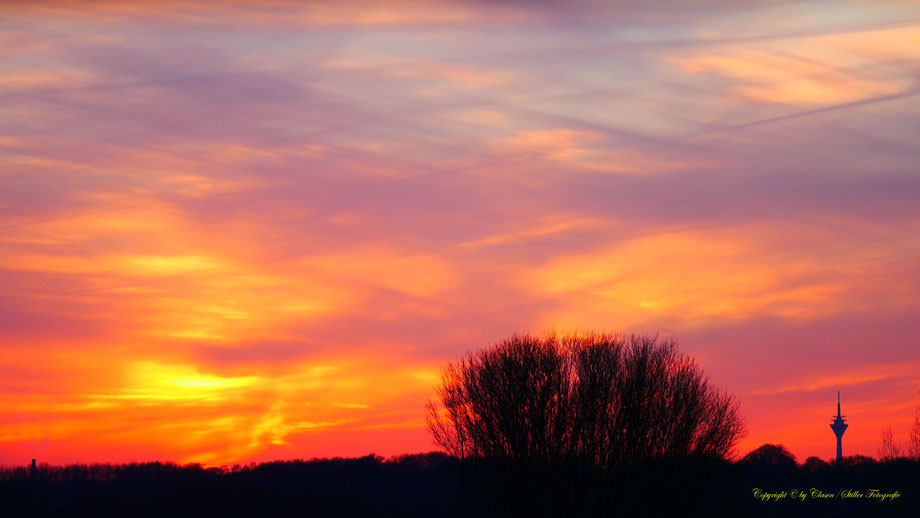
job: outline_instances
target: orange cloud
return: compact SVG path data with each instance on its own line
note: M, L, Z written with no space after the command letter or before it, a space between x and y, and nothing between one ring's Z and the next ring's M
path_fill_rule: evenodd
M584 156L588 153L587 145L598 139L599 135L591 132L566 129L554 129L552 130L534 130L518 132L515 136L498 139L492 144L499 153L536 155L554 160L568 160Z
M564 129L517 131L514 136L494 139L489 143L498 155L531 161L548 160L570 166L573 170L619 174L651 174L699 168L707 163L695 157L682 156L678 159L663 156L633 148L609 145L599 133L591 131L574 130Z
M557 298L562 309L544 316L544 320L571 327L590 328L592 322L614 321L628 326L663 317L675 317L690 325L703 325L717 319L743 319L755 315L774 315L792 319L811 319L856 308L866 287L865 276L878 275L876 281L889 283L892 290L898 290L898 272L888 270L885 258L876 250L847 251L847 256L830 256L831 250L783 251L776 243L784 231L768 225L705 231L681 231L637 238L594 253L559 258L520 275L519 285L537 295ZM897 296L886 302L895 308L901 301ZM857 277L847 274L853 271L861 272Z
M455 247L459 249L473 249L490 246L521 242L531 239L565 233L575 230L596 229L610 226L609 222L592 219L566 219L556 222L552 221L559 218L552 218L543 225L537 227L497 234L457 244Z
M258 0L222 3L219 7L202 0L172 0L151 4L129 0L87 5L69 0L50 0L35 2L23 7L30 12L44 15L91 16L124 23L151 18L183 23L207 25L224 24L259 26L274 23L288 25L318 27L362 26L371 27L382 27L464 23L483 18L482 12L462 3L451 3L434 5L412 0L383 4L374 1L336 2L326 2L312 5L310 9L302 9L303 5L297 1Z
M768 389L752 391L751 395L759 396L792 392L808 391L844 387L894 378L911 377L920 367L920 363L907 362L898 364L873 365L831 375L815 377L811 376L805 379L798 380L794 384Z
M673 61L691 75L716 74L733 80L729 87L734 94L740 98L773 103L822 105L845 103L862 99L899 93L912 87L914 83L909 78L885 73L894 63L910 60L920 41L920 26L907 26L825 35L794 37L747 46L725 45L715 51L687 53L666 59ZM879 60L892 64L879 65Z
M423 401L430 391L435 367L421 364L402 365L386 357L352 357L335 356L291 365L285 374L266 377L258 375L224 376L205 372L191 365L144 360L124 363L121 378L97 385L108 392L43 397L2 394L6 416L0 424L0 441L11 444L28 443L39 438L57 441L65 445L82 444L86 437L104 438L110 452L121 447L178 453L182 462L226 463L255 456L266 447L284 445L294 436L330 430L358 430L377 427L389 423L400 428L424 426L422 416L405 419L417 412L396 409L414 406L411 401ZM63 450L57 454L63 458L75 458L76 450ZM25 420L11 421L10 416L29 415Z

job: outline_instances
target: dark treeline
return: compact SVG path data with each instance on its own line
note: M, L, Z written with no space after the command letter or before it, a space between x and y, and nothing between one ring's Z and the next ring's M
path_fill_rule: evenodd
M840 467L812 457L799 465L779 447L765 446L736 462L716 461L705 465L675 461L648 463L600 478L568 469L563 465L544 471L513 465L458 460L441 453L409 455L389 459L373 456L358 458L275 462L223 469L165 463L106 465L39 466L33 476L28 467L0 468L0 516L82 516L91 517L198 516L336 516L453 517L482 516L828 516L917 516L920 485L920 461L904 459L881 462L863 456L848 457ZM900 498L885 502L866 496L840 499L839 490L852 490L866 494L872 488L884 493L900 492ZM755 487L766 493L788 493L777 501L761 501L754 496ZM803 501L791 496L792 489L809 493ZM814 498L812 488L835 497Z
M205 468L197 464L181 466L171 463L100 464L59 466L40 465L33 476L28 467L0 468L0 517L59 516L94 517L185 517L218 516L225 517L314 516L429 516L436 510L445 516L461 516L454 508L460 497L454 467L443 452L395 457L387 460L377 456L273 462L234 467L229 469Z

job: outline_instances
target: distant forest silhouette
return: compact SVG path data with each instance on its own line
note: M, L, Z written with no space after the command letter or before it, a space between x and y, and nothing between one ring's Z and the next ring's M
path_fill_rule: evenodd
M713 516L919 516L920 465L913 437L904 451L884 433L879 461L859 454L831 464L813 456L801 463L781 444L765 444L736 461L730 457L744 429L735 397L715 387L693 359L678 352L676 342L652 336L624 336L602 333L560 336L549 332L541 336L516 335L447 364L427 413L434 440L446 451L385 458L372 455L366 457L283 461L220 468L164 463L104 464L0 468L0 516L174 516L478 517ZM815 434L826 433L831 445L831 434L816 423Z
M167 463L100 464L59 466L39 465L33 478L28 467L0 467L0 517L194 517L211 516L234 517L291 516L318 517L475 517L495 516L478 498L503 497L515 502L515 494L473 495L463 492L458 461L439 451L384 459L378 456L313 460L280 461L225 469ZM651 477L633 481L639 490L631 510L597 509L592 516L706 516L710 517L837 516L918 516L917 490L920 486L920 461L904 458L884 462L861 456L846 457L840 466L812 457L798 465L793 457L768 453L733 462L722 461L708 469L709 476L688 481L690 485L677 492ZM818 489L834 494L840 489L898 491L903 495L896 501L853 499L759 501L752 496L754 487L769 492ZM494 491L517 491L516 481L501 481ZM523 516L509 511L503 516Z

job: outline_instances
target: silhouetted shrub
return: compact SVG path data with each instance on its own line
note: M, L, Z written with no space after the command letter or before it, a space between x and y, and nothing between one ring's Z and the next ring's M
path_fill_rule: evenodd
M802 465L802 470L807 474L813 474L821 472L829 468L829 463L823 460L816 456L808 457Z
M794 469L797 465L796 458L784 445L765 444L751 451L741 459L741 461L754 464L785 468L786 469Z
M727 458L744 429L735 398L711 385L706 375L692 359L679 353L675 342L647 336L624 337L608 334L571 335L560 337L549 333L541 337L517 335L447 365L438 388L439 401L429 401L428 423L437 443L461 462L474 499L491 514L563 515L592 514L598 509L614 507L653 514L684 506L687 499L699 500L704 494L700 472L713 470ZM640 482L655 479L658 491L670 492L667 500L646 498L652 486Z
M428 423L436 441L450 454L459 458L509 459L535 465L545 465L567 459L579 459L600 470L640 460L692 457L725 459L744 429L735 398L713 387L697 364L689 357L679 354L675 342L646 336L632 336L626 339L610 334L569 335L560 339L551 333L542 337L518 335L447 365L437 392L441 403L429 402Z

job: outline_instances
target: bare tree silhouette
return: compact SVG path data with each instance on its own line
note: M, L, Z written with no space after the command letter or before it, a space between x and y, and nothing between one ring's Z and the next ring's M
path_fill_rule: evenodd
M730 455L744 428L735 397L714 387L693 359L678 352L676 342L651 336L623 336L604 333L563 335L548 333L541 336L517 335L449 363L443 370L436 398L428 402L427 422L435 441L450 455L459 459L475 500L492 502L485 514L538 516L591 515L601 509L635 510L648 487L639 486L642 480L658 479L659 484L669 483L688 500L706 492L694 490L701 469L711 470ZM673 512L678 505L678 498L641 506L644 512Z
M909 457L915 460L920 460L920 405L918 405L913 414L914 422L910 430L908 440L907 449L907 453Z
M902 456L902 451L899 443L894 441L891 428L888 428L881 433L881 445L878 451L879 460L886 461L896 460Z
M576 458L603 469L636 461L685 457L726 459L745 429L733 396L714 387L694 360L678 352L676 341L647 336L629 336L593 333L558 337L553 333L542 336L516 335L489 348L465 356L445 367L437 393L440 400L428 402L428 425L437 443L453 456L460 458L494 458L519 460L529 464L544 465Z

